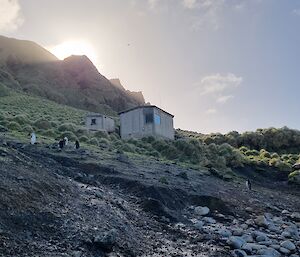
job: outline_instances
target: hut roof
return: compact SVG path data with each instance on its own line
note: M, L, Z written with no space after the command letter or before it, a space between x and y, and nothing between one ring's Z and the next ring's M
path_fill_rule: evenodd
M138 106L122 111L118 113L119 115L125 113L138 109L151 108L156 108L165 113L168 115L170 115L173 119L174 115L171 114L158 107L154 105L141 105L143 106Z

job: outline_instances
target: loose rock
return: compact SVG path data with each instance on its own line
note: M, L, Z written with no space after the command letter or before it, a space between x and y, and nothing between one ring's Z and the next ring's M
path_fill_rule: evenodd
M207 207L198 206L194 208L196 209L194 210L196 214L203 216L207 215L210 211L211 210Z
M287 240L281 243L281 247L283 247L289 250L289 251L293 251L297 248L296 247L290 240Z
M235 249L241 249L242 247L246 242L243 238L235 236L230 236L227 242L227 243Z

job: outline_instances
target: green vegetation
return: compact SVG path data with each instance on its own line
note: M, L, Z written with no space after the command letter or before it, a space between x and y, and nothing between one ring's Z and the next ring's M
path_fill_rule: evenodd
M241 158L237 163L238 164L241 162L247 165L255 166L259 170L264 170L264 168L275 168L275 169L289 174L292 170L292 166L299 160L300 146L300 131L287 128L287 126L279 129L272 128L264 129L259 129L255 132L247 132L240 134L234 131L223 135L219 133L205 135L197 133L180 130L177 130L177 137L183 139L189 139L197 140L205 144L210 145L214 144L222 146L222 145L227 144L231 146L234 150L235 154L239 153ZM234 166L232 162L231 164L232 168Z
M57 139L58 137L67 136L72 140L85 134L85 130L80 125L85 116L86 112L81 110L66 106L57 104L47 100L18 93L9 90L9 93L4 96L0 97L0 125L4 128L8 129L11 132L20 132L26 135L33 131L50 138ZM0 92L2 88L0 84Z
M300 185L300 171L295 171L291 173L290 173L288 177L288 179L289 183L293 184L297 184Z
M150 137L141 140L131 139L124 142L117 133L93 132L88 131L82 126L86 112L81 110L59 104L39 98L11 91L6 91L0 98L0 132L7 132L28 139L28 134L35 131L39 138L44 138L46 142L56 141L60 138L67 136L71 142L77 139L84 145L131 155L140 155L193 168L199 169L205 167L209 169L212 174L223 179L228 179L232 177L231 169L250 165L261 171L267 168L272 168L288 174L292 171L292 166L299 160L300 144L300 131L290 130L288 128L259 130L257 132L240 134L236 132L232 132L225 135L217 134L205 135L178 130L176 134L177 139L173 141L158 139ZM180 175L186 179L185 173ZM272 143L272 137L277 141Z
M270 152L281 154L288 153L300 153L300 131L284 127L278 129L276 128L258 129L254 132L249 132L239 133L235 131L230 132L226 134L215 133L206 135L193 132L190 132L181 130L177 130L177 136L180 138L194 138L199 140L204 143L209 144L214 143L219 145L225 143L227 143L236 148L239 148L244 146L251 150L258 150L265 149Z

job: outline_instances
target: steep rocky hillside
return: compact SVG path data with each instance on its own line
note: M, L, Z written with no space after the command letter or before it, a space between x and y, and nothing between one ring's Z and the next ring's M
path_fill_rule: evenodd
M137 93L122 89L112 84L108 79L101 75L91 61L85 56L71 56L62 61L59 60L53 55L43 48L32 42L0 37L0 82L11 88L25 92L64 104L72 106L90 111L112 113L138 105L144 104L144 99L141 93Z
M115 86L125 92L133 98L137 100L136 101L143 103L145 102L144 96L143 95L141 91L137 92L130 91L125 89L123 85L122 85L120 80L118 79L110 79L110 82Z

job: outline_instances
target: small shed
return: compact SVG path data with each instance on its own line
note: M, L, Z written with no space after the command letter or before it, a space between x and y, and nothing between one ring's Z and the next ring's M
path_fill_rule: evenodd
M115 121L111 118L105 115L97 113L89 113L86 117L86 127L88 130L101 131L114 132L115 130Z
M175 132L174 131L173 121L174 115L167 112L154 105L145 105L143 106L138 106L134 108L120 112L119 114L120 118L120 133L122 139L141 138L151 136L173 140Z

